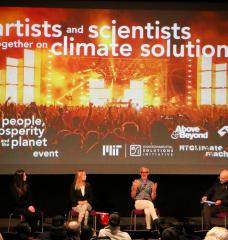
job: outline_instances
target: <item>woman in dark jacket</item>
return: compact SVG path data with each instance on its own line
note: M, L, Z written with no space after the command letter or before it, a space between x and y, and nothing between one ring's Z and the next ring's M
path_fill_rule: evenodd
M86 182L86 172L83 170L79 170L75 175L75 179L71 187L70 195L72 207L73 210L79 213L78 220L79 221L80 225L84 218L84 225L87 225L88 221L89 212L92 208L91 203L92 205L92 191L91 186L90 184Z
M32 231L38 230L37 229L37 223L41 218L41 213L36 210L32 203L32 198L30 188L26 181L28 179L24 170L17 170L14 175L14 178L13 183L10 187L10 191L12 202L13 213L16 214L21 214L29 224L31 227Z

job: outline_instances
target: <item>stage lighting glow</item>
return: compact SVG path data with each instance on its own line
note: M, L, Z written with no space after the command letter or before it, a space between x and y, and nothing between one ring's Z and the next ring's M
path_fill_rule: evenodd
M63 106L63 103L59 101L56 101L56 104L62 106Z
M94 99L90 99L90 103L91 102L96 106L105 106L103 105L107 104L107 99L103 99L95 98Z
M226 89L216 89L215 94L216 98L215 99L215 104L220 105L225 105L227 100L226 97Z
M131 80L130 83L130 89L143 89L144 87L144 82L143 81L135 80Z
M90 81L89 79L89 88L99 88L97 89L101 88L104 88L104 80L95 79L91 79Z
M143 95L144 97L143 90L133 89L126 89L124 92L124 101L129 102L131 99L132 101L132 103L136 104L140 104L138 105L142 106L144 105L143 100Z
M52 83L54 87L64 88L66 87L66 83L65 78L62 74L64 73L58 72L52 72Z
M31 67L33 67L34 69L35 63L35 52L32 50L30 50L24 49L24 66Z
M88 105L89 101L87 96L81 96L80 99L80 104L83 105Z
M161 105L161 101L160 97L154 97L153 101L153 105L156 106L160 106Z
M89 95L91 100L99 98L103 98L107 100L108 99L110 98L111 93L110 89L90 89L89 91Z
M138 99L142 100L143 98L143 92L142 90L134 89L126 89L124 93L124 98L127 99L128 102L130 99Z
M215 104L222 105L226 105L227 101L227 81L227 64L215 64L215 71L216 69L215 76Z
M6 64L9 66L18 66L19 62L18 59L9 57L7 57L6 60Z
M141 106L138 104L136 104L135 109L138 111L140 111L142 106Z
M89 101L93 103L94 105L99 106L103 105L107 103L107 101L110 101L111 97L111 89L109 89L105 88L104 80L102 79L90 79L89 82Z
M18 95L17 86L11 85L6 85L6 99L9 97L11 97L11 101L17 103L17 99Z
M202 89L201 92L201 105L210 105L212 104L211 99L211 89Z

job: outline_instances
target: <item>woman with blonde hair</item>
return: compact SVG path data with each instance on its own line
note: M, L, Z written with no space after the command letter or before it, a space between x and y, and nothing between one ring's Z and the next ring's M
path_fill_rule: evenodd
M87 225L88 223L89 212L92 208L91 203L92 205L92 192L91 185L87 182L86 181L86 172L83 170L79 170L75 175L75 179L72 185L71 186L70 196L72 207L73 210L79 213L78 218L78 222L81 224L84 218L84 225Z

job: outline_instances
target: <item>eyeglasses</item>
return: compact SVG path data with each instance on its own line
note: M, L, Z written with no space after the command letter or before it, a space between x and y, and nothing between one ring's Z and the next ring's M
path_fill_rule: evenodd
M141 173L150 173L147 171L141 171Z

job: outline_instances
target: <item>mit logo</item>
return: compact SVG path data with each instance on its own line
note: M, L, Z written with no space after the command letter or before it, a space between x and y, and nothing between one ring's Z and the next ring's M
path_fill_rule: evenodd
M109 156L119 156L120 152L120 149L122 149L122 145L103 145L102 154L104 156L108 155Z

